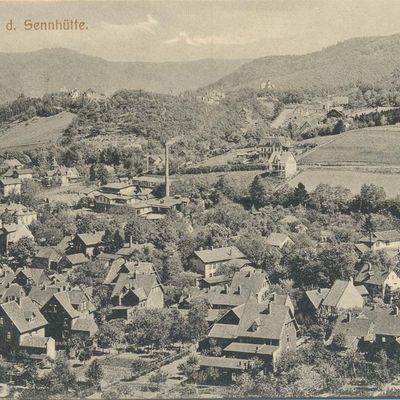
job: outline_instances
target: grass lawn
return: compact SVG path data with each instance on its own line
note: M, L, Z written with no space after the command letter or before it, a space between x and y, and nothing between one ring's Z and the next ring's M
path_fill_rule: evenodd
M366 172L354 170L344 170L329 168L321 168L317 169L308 169L302 172L291 180L288 185L295 187L299 182L303 183L308 191L314 190L318 184L323 183L338 186L342 186L350 189L353 194L358 194L363 184L373 184L383 187L388 197L394 197L400 194L400 175L393 173L384 174L382 173Z
M324 164L337 165L341 164L366 165L400 165L400 153L399 149L400 133L400 127L396 126L390 126L386 127L379 127L362 129L346 132L339 135L332 142L322 146L313 152L301 159L300 164Z
M13 124L6 130L0 133L1 146L1 150L25 150L56 141L63 133L74 118L74 114L69 112L62 112L58 114L50 117L35 117L27 121Z

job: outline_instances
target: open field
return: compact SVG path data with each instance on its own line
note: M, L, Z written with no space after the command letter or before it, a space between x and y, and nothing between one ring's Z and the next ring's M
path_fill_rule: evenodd
M400 165L400 153L399 149L400 131L400 126L388 126L362 129L346 132L339 135L331 142L316 149L301 159L300 164L306 164L345 165Z
M69 112L64 112L47 118L35 117L27 121L14 124L11 124L10 128L0 133L0 142L1 140L0 150L25 150L56 141L60 137L71 122L74 117L74 114Z
M385 173L367 172L355 170L351 170L328 168L321 168L323 167L317 169L311 168L304 171L292 179L289 183L290 186L295 187L299 182L303 183L308 191L313 191L318 184L323 183L336 186L340 185L349 189L350 189L353 194L358 194L363 184L374 184L383 187L388 197L394 197L400 194L400 174L392 173Z

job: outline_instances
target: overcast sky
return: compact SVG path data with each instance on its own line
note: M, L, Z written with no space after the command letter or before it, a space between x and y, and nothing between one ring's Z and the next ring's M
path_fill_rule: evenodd
M352 37L386 35L400 32L400 0L222 0L140 1L130 0L121 2L112 0L106 1L91 0L69 1L32 1L26 2L13 0L13 2L0 1L0 20L1 28L12 17L17 24L17 30L13 32L0 31L0 52L21 52L56 47L65 47L113 61L170 61L193 60L203 58L253 58L269 55L302 54L314 51ZM27 32L20 28L27 17L36 21L51 21L57 18L76 18L87 21L89 29L81 32Z

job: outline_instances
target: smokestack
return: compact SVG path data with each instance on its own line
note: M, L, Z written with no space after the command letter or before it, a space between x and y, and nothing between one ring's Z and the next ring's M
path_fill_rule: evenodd
M169 190L169 154L168 145L166 142L165 147L165 197L167 197L167 199L170 195Z

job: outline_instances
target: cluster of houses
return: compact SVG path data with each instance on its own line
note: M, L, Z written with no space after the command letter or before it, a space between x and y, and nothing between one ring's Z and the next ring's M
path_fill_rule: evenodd
M140 176L124 182L117 182L104 185L88 192L86 196L89 201L89 207L98 212L108 212L109 210L123 206L129 207L133 213L146 219L159 219L164 218L166 213L172 209L182 213L189 202L188 197L176 196L166 196L159 198L154 195L154 189L164 182L163 178L151 176Z
M282 136L270 136L272 137L267 137L261 140L257 146L252 148L247 148L237 153L235 161L246 164L259 163L263 163L266 167L266 171L272 175L286 178L291 177L297 173L297 162L293 154L290 150L292 146L290 139Z
M18 159L5 159L0 166L0 197L7 198L13 194L20 195L23 181L35 179L33 170L24 166ZM75 167L71 167L59 166L54 159L49 170L45 172L45 176L41 178L36 178L45 186L64 186L78 182L82 179L79 173Z

